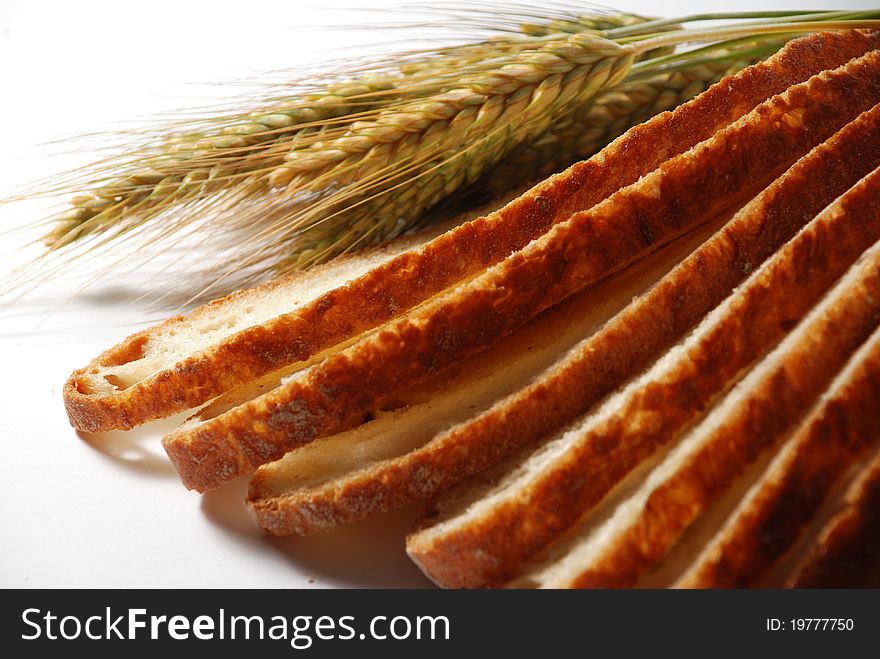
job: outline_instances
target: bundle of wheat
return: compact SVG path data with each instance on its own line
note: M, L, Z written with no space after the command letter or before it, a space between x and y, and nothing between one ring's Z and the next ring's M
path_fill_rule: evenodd
M293 80L290 98L273 98L247 107L162 131L146 130L141 145L129 145L120 159L103 160L61 188L77 191L45 239L48 255L9 283L9 291L39 279L41 268L130 239L147 250L164 248L193 223L236 248L211 273L207 290L217 290L280 271L303 268L348 251L390 239L418 225L437 204L458 200L475 186L501 193L533 176L542 176L591 154L632 125L697 94L726 73L769 55L793 35L809 31L873 25L878 12L785 12L730 15L703 15L656 21L626 14L582 15L549 11L546 22L523 22L518 31L473 44L405 54L337 69L324 84ZM686 28L685 24L717 18L740 20L710 29ZM476 14L487 24L516 22L516 18ZM707 44L694 50L676 50L682 44Z

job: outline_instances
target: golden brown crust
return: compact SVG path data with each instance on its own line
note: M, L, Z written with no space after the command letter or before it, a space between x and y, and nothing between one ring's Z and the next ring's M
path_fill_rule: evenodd
M200 318L220 307L244 301L259 294L281 288L292 288L305 279L364 257L363 253L344 256L307 272L295 272L243 291L238 291L201 306L186 315L175 316L158 325L136 333L100 355L85 367L75 371L65 384L63 393L69 420L74 427L85 432L97 432L116 429L129 429L145 422L195 407L241 383L305 358L319 350L336 335L345 335L349 328L326 310L333 305L334 295L342 295L348 284L328 292L305 306L234 334L209 349L188 357L146 379L113 394L92 393L89 378L98 368L128 363L140 357L145 343L155 335ZM429 230L413 236L404 236L390 243L370 249L365 254L394 253L397 245L410 246L415 250L434 234ZM375 269L356 281L367 286ZM364 291L359 289L350 303L363 299Z
M409 251L288 314L234 335L212 348L192 356L120 392L104 396L90 392L87 375L99 365L123 363L135 358L155 330L138 332L71 375L63 390L70 423L79 429L90 432L130 427L199 405L233 387L310 356L345 339L379 325L456 282L503 259L574 212L591 207L615 191L745 114L760 102L819 71L839 65L880 45L880 34L854 31L814 35L793 41L771 59L723 81L673 113L665 113L625 134L598 156L540 184L496 213L478 218L440 236L420 250ZM174 317L163 325L185 322L184 317ZM266 286L288 285L292 280L286 279ZM223 298L207 306L225 304Z
M820 295L840 276L867 246L880 238L876 176L870 185L864 181L822 213L748 280L705 326L685 344L682 352L657 375L631 386L612 414L597 414L564 453L523 486L474 517L436 533L430 531L436 520L428 516L407 540L408 553L434 582L449 587L473 587L502 582L514 576L519 565L565 531L629 472L688 425L739 372L770 348L810 309Z
M308 534L434 495L491 466L520 447L532 444L582 413L637 372L679 338L812 217L880 163L880 106L847 125L843 130L803 158L678 267L542 377L472 419L441 434L416 450L313 488L295 489L282 495L264 490L262 481L273 478L275 463L263 466L253 475L248 496L249 505L261 527L274 534Z
M517 329L538 313L705 220L750 188L764 185L771 177L880 99L880 52L873 52L832 72L825 72L776 96L690 151L673 158L648 175L587 211L577 213L482 275L310 369L308 374L207 422L185 426L162 441L185 486L202 491L210 489L337 428L355 413L365 411L377 400L478 352L496 339Z
M440 436L456 422L467 423L478 413L530 383L570 349L575 349L582 339L603 326L639 294L647 290L724 224L724 218L718 218L668 245L613 276L545 311L523 328L501 340L475 358L449 370L418 387L395 394L391 416L381 412L387 403L379 404L376 421L317 440L314 444L289 452L278 461L260 467L251 480L250 498L260 525L266 522L268 532L308 534L330 527L341 521L338 514L351 514L351 521L371 513L370 507L415 496L426 497L444 479L456 477L448 471L435 472L427 455L419 467L398 469L394 459L390 469L382 468L379 456L403 455L412 446L414 456L425 452L420 447L435 433ZM381 483L367 483L362 497L344 495L341 506L324 506L325 497L334 498L331 492L348 489L349 476L363 483L365 468ZM449 459L469 446L439 446L435 452ZM406 473L414 478L400 481L388 472ZM326 468L318 468L316 462L326 460ZM443 463L456 471L452 460ZM500 437L502 445L509 438ZM422 488L418 496L414 488ZM375 471L366 467L375 464Z
M677 585L686 588L740 588L758 584L766 570L790 548L832 490L836 482L880 440L880 417L877 413L877 405L880 400L880 329L853 358L853 362L800 427L750 496Z
M612 545L565 585L578 588L632 587L641 575L658 562L707 507L724 493L736 478L765 451L773 449L821 393L853 352L880 323L880 297L870 293L880 289L880 249L874 249L870 259L860 265L861 277L841 291L839 286L832 292L833 306L816 322L811 322L794 346L786 345L768 359L769 370L756 382L751 379L732 409L727 409L718 427L709 431L704 444L686 459L673 475L652 491L635 521L616 536Z
M795 568L785 586L798 588L857 587L863 584L866 574L880 559L880 453L870 461L845 495L842 508L824 527L812 549ZM876 416L876 400L872 411ZM874 434L874 440L879 439L880 435Z

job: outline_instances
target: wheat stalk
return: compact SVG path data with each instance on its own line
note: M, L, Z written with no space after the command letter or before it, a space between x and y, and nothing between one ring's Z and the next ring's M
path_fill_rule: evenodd
M779 37L820 29L875 25L879 12L786 13L782 16L704 30L682 28L679 23L720 17L711 15L672 20L648 20L630 15L558 17L520 25L519 32L473 44L409 54L400 66L376 61L350 80L338 80L310 93L223 118L213 127L174 134L139 151L121 167L101 164L96 190L76 195L45 240L54 251L90 238L94 247L108 246L154 218L161 221L155 234L160 242L199 219L216 214L216 230L250 232L230 270L303 267L347 250L396 235L415 225L433 207L461 192L509 157L509 166L539 172L589 154L636 122L692 96L730 67L730 50L744 45L770 52L782 42ZM709 43L705 48L687 53L675 52L676 44ZM173 207L181 209L177 218L164 212Z

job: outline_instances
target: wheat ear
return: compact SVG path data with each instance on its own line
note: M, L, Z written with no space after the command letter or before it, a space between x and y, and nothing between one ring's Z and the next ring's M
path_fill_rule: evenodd
M700 94L727 74L751 64L754 60L739 60L732 64L726 61L712 62L672 72L659 74L644 80L624 80L620 85L603 93L576 113L567 121L555 126L536 141L517 148L496 167L480 180L478 187L493 196L500 196L527 182L542 179L596 153L631 127L647 120L659 113L670 110Z
M313 126L357 112L365 112L375 109L386 91L392 88L391 81L376 78L329 86L321 94L309 94L295 101L289 100L225 121L223 126L174 135L165 140L158 155L144 158L129 172L88 193L77 194L70 201L71 208L58 215L56 227L44 239L49 247L59 247L74 241L83 234L109 224L129 210L135 210L143 216L191 199L205 197L234 183L236 177L282 164L284 151L274 152L269 148L299 132L309 132Z

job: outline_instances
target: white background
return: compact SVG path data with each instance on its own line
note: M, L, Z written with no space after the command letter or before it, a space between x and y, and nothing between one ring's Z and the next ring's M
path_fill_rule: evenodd
M172 309L132 300L131 291L144 286L144 272L92 287L73 298L81 279L60 277L0 312L0 523L0 586L7 587L404 587L429 585L403 554L403 538L414 511L404 511L314 538L270 538L259 533L243 506L246 478L204 497L183 490L158 441L173 425L161 422L130 432L80 436L68 426L59 391L69 373L130 333L166 316ZM154 1L147 3L81 1L68 3L3 0L0 4L0 199L35 180L88 163L88 156L69 144L37 146L76 134L111 129L118 122L176 108L203 104L210 95L235 92L216 83L261 71L294 67L358 53L356 45L389 38L385 34L328 28L389 18L346 9L391 6L381 0L321 2L321 9L309 9L296 2ZM617 8L655 15L676 15L710 10L832 8L827 2L763 2L693 3L620 1ZM7 232L40 212L39 205L0 205L0 277L34 253L20 232ZM845 6L868 8L869 2L852 1ZM501 10L510 3L482 1Z

